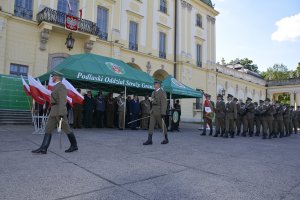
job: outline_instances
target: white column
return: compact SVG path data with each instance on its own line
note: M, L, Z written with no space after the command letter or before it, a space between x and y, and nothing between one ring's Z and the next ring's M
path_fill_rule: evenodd
M300 93L296 93L296 106L300 106Z
M292 91L290 94L290 105L293 106L294 106L295 103L294 98L294 93Z

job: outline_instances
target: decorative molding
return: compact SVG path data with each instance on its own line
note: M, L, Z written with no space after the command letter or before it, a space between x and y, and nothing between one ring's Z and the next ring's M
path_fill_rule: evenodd
M150 74L152 66L151 65L150 61L148 61L146 65L148 75L149 74Z
M157 22L157 25L163 28L163 29L167 29L170 30L172 28L168 26L159 22Z
M143 20L144 16L136 12L130 10L126 10L127 14L135 17L141 20L142 18Z
M44 51L45 50L47 49L47 43L49 39L50 35L50 31L51 32L49 29L45 29L44 27L40 33L40 50Z
M93 48L94 41L90 41L92 40L85 42L84 47L85 53L90 53Z

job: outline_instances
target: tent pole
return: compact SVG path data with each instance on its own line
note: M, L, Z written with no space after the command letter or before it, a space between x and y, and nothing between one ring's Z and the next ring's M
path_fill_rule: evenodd
M124 112L123 127L124 131L125 130L126 116L126 111L127 113L126 108L127 94L127 89L125 85L124 97L125 101L124 102Z

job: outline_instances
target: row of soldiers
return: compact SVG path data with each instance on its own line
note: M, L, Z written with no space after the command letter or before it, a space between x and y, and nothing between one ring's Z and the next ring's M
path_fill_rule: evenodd
M297 134L300 123L300 105L296 111L294 107L286 104L281 104L277 100L275 104L271 102L269 98L253 103L251 98L247 97L246 102L234 98L232 94L228 94L226 104L224 101L222 95L218 95L216 105L210 100L211 96L207 93L204 105L203 115L204 123L204 127L202 135L206 135L206 125L210 125L210 135L212 135L212 119L215 118L216 129L214 137L222 136L228 139L229 135L232 139L235 135L245 137L248 135L249 137L262 135L262 139L270 138L285 137L289 136L293 133Z

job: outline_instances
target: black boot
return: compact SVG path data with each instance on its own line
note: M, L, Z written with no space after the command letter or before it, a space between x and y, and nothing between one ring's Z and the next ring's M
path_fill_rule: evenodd
M210 131L209 136L213 136L212 135L213 130L211 128Z
M231 132L230 137L233 138L234 138L234 132Z
M223 137L224 138L228 138L228 133L226 131Z
M70 149L65 150L66 153L70 153L71 152L76 151L78 150L77 143L75 136L72 132L68 134L67 135L71 145L69 148Z
M281 132L279 136L279 138L285 137L283 136L285 135Z
M168 144L169 143L168 139L168 135L166 133L165 135L165 139L160 143L163 144Z
M212 137L218 137L219 133L220 132L216 132L214 136Z
M236 135L239 136L240 134L239 130Z
M152 145L152 134L148 134L148 140L147 141L142 144L144 145Z
M263 135L262 139L266 139L267 138L266 135L268 134L263 133Z
M52 135L50 134L45 134L44 137L41 147L37 149L32 151L32 153L36 153L47 154L47 150L50 144Z
M206 135L206 129L204 129L202 134L199 135L204 136Z
M273 138L277 138L277 133L273 133Z
M246 137L246 132L243 132L241 136L244 137Z
M272 139L272 133L269 133L269 137L267 138Z

